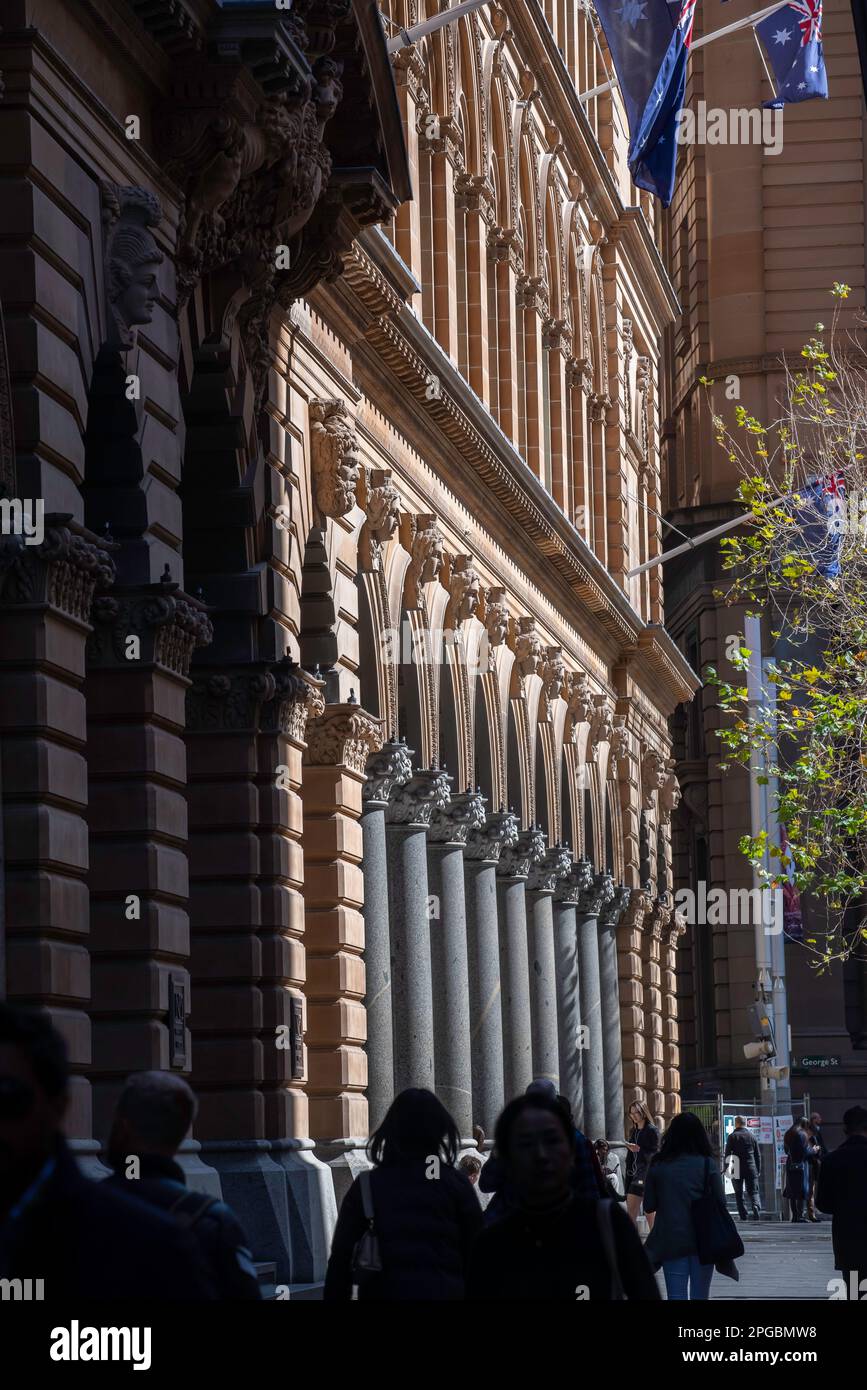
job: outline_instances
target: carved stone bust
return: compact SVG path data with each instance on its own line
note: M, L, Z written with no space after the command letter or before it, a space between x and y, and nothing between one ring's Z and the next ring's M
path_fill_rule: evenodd
M158 292L156 271L164 258L150 229L160 223L163 215L160 203L151 193L141 187L122 187L105 180L101 186L103 223L105 236L104 258L107 314L107 345L125 352L135 344L135 326L151 323Z
M494 648L503 644L508 633L509 621L509 610L505 588L497 587L492 587L487 590L485 600L485 625L489 647Z
M399 520L399 495L393 483L390 470L368 470L363 502L366 518L359 540L360 563L363 570L370 571L381 568L383 551L397 528Z
M442 567L444 554L444 542L435 516L431 514L418 514L412 519L410 549L411 559L406 578L405 602L408 609L422 608L424 586L437 578Z
M478 610L480 601L480 578L472 563L472 557L468 555L459 555L454 557L451 569L449 585L450 596L449 615L454 627L459 627L462 623L475 616Z
M314 504L320 519L330 517L335 519L345 515L355 506L357 485L361 466L354 423L346 402L338 399L313 399L309 405L312 477Z

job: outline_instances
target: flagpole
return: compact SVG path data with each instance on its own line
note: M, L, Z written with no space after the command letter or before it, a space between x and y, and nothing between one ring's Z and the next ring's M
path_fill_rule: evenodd
M790 0L777 0L777 2L751 15L734 22L698 39L693 40L690 48L694 51L711 42L747 27L753 26L772 15L789 4ZM579 100L583 102L603 93L618 85L617 78L579 94Z
M389 54L393 54L442 28L446 25L489 4L492 0L462 0L462 2L408 29L400 29L396 36L386 41Z

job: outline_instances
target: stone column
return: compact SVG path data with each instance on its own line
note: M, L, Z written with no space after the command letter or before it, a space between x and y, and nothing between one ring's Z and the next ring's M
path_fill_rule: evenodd
M28 545L18 536L0 536L0 715L5 859L7 988L10 1001L45 1007L67 1044L72 1075L66 1130L76 1150L101 1177L105 1174L95 1157L99 1145L92 1140L91 1090L87 1074L91 1060L88 860L86 734L86 712L82 688L85 672L85 648L94 593L108 588L115 578L112 560L95 535L70 523L68 515L45 515L45 539L41 545Z
M448 776L437 769L418 772L392 793L387 812L387 831L389 867L388 886L391 915L392 972L394 1021L395 1089L397 1093L409 1087L435 1088L433 1008L429 891L426 848L427 830L434 810L448 805Z
M621 1034L623 1065L624 1096L622 1128L625 1132L627 1110L634 1099L645 1100L647 1095L647 1081L642 950L642 925L652 906L650 896L642 890L632 888L629 902L617 930Z
M428 833L428 868L431 909L430 918L434 1023L436 1093L455 1119L462 1139L471 1144L473 1124L469 980L467 940L467 909L464 876L464 848L470 835L485 825L484 797L469 792L453 797L446 807L434 811Z
M187 767L185 741L185 696L193 651L209 643L214 632L204 609L168 582L138 587L116 586L93 604L94 629L87 646L87 702L91 925L94 1120L96 1137L106 1138L123 1081L132 1072L167 1069L190 1075L191 1061L186 1019L190 1012L187 826Z
M510 839L505 842L497 866L497 884L499 927L499 956L502 987L502 1015L504 1090L507 1101L523 1093L533 1078L533 1068L526 882L532 868L544 854L544 836L538 831L530 830L519 835L517 818L509 813L511 823Z
M670 929L663 941L663 966L662 979L663 1001L663 1038L665 1081L665 1118L667 1123L681 1110L680 1084L679 1024L677 990L677 951L687 925L684 914L674 911Z
M662 957L662 943L669 930L673 909L658 897L654 902L649 916L645 918L642 945L644 996L644 1021L647 1050L647 1102L654 1119L660 1124L664 1123L666 1106L665 1097L665 1076L663 1034Z
M632 890L620 885L609 903L602 908L599 918L599 950L603 1048L606 1137L620 1140L624 1125L623 1100L623 1068L617 942L616 934L618 925L630 902Z
M366 764L367 780L363 789L362 835L363 843L365 966L368 1078L367 1094L370 1132L378 1127L394 1097L394 1064L391 947L386 817L388 803L397 786L408 781L412 774L411 760L404 741L399 742L392 738L377 752L372 753Z
M317 1142L318 1156L328 1162L336 1185L348 1188L358 1165L346 1157L363 1147L368 1134L367 1079L364 960L362 841L362 792L367 756L382 740L382 723L353 702L327 705L323 714L307 724L302 787L303 824L308 1076L311 1138Z
M586 1043L583 1058L583 1106L582 1129L591 1142L605 1135L604 1059L598 936L598 915L613 899L614 887L611 875L604 872L594 875L593 887L581 892L577 906L576 915L578 942L581 1017ZM586 861L579 861L584 874Z
M576 1118L583 1116L583 1059L585 1048L585 1037L581 1019L576 908L581 896L593 888L593 874L589 861L581 860L571 864L569 874L558 883L554 899L554 929L560 1080L560 1090L569 1100Z
M533 1068L534 1077L549 1079L560 1089L560 1076L553 901L556 888L569 872L572 861L570 851L559 845L550 849L540 861L531 867L527 885L530 924L531 1006Z
M469 834L466 852L466 883L473 1109L473 1124L480 1124L489 1138L504 1102L503 1033L497 911L497 867L502 855L517 838L517 820L511 813L496 813L488 816L483 827ZM523 894L523 884L517 879L517 885Z

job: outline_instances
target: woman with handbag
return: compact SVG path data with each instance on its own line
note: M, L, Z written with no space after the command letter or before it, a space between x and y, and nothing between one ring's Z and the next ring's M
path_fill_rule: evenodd
M656 1269L662 1266L668 1301L707 1300L715 1267L731 1277L738 1278L733 1262L744 1248L726 1208L723 1181L706 1132L697 1116L683 1112L672 1119L659 1153L649 1167L644 1192L645 1210L656 1214L653 1228L645 1244L645 1252Z
M629 1116L632 1126L627 1144L627 1210L633 1221L637 1222L642 1206L646 1178L649 1166L660 1145L660 1131L654 1123L647 1105L641 1101L636 1101L629 1107ZM644 1206L649 1229L653 1227L653 1216Z
M568 1301L657 1300L660 1294L634 1225L613 1199L578 1195L574 1181L576 1135L565 1108L547 1095L528 1093L512 1101L499 1116L494 1141L514 1203L497 1222L486 1227L473 1248L466 1297L480 1301Z
M454 1166L461 1142L453 1119L434 1094L424 1089L407 1089L397 1096L367 1146L373 1169L362 1173L347 1193L340 1210L326 1274L324 1300L462 1300L470 1249L483 1224L482 1210L470 1180Z
M805 1223L804 1205L809 1193L809 1154L810 1148L807 1136L802 1126L805 1122L801 1121L793 1125L785 1134L783 1143L786 1159L783 1194L789 1200L791 1208L791 1222L796 1223Z

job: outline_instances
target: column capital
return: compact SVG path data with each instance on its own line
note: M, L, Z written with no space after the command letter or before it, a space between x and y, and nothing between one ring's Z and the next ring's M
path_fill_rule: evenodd
M498 868L498 874L506 878L528 878L532 868L544 857L547 839L539 827L534 827L522 832L501 853Z
M646 923L655 938L659 940L663 939L672 920L673 914L673 907L658 898L653 901L649 917Z
M454 795L444 807L437 806L433 811L428 829L428 839L433 844L466 845L471 834L483 828L486 822L485 807L485 799L480 792L468 792Z
M673 947L677 947L679 943L679 939L686 933L687 927L687 919L685 913L678 911L674 911L672 919L671 928L669 938L669 944Z
M343 767L359 776L364 775L369 755L382 744L383 721L371 715L355 702L343 704L326 705L323 713L308 724L306 734L307 748L304 760L308 765Z
M613 896L609 903L605 905L600 913L599 924L601 928L616 928L619 924L630 903L632 890L623 885L614 888Z
M565 905L577 905L582 896L593 890L594 880L593 867L589 860L580 859L570 864L568 873L558 886L555 895L555 901Z
M486 818L483 826L470 832L465 849L465 857L468 861L494 863L498 865L498 873L507 872L502 866L509 863L508 858L518 840L518 818L511 812L490 813Z
M614 884L612 875L606 871L594 873L592 885L580 893L578 904L578 911L588 916L598 916L603 909L609 905L614 896Z
M630 892L630 900L623 918L623 925L640 930L642 929L645 916L652 910L652 900L649 894L643 890L632 888Z
M154 665L162 666L183 677L188 676L194 651L210 644L213 638L213 627L204 605L179 590L171 581L141 586L114 586L110 592L95 598L92 609L93 630L87 642L88 667L128 671ZM129 655L129 637L137 638L138 655L132 659Z
M193 732L235 733L256 734L260 732L282 733L299 742L303 741L308 718L316 718L325 708L320 684L289 661L277 663L251 663L234 667L202 668L195 672L192 686L187 692L187 729Z
M387 823L394 826L425 828L429 827L434 811L449 805L449 776L443 771L435 768L414 773L409 780L395 787L390 796L386 813Z
M387 804L396 787L408 781L412 775L411 750L407 747L405 739L398 740L393 736L380 747L369 754L365 765L366 779L362 793L363 802L367 806L376 803Z
M531 867L527 885L528 891L553 894L562 880L569 874L573 862L570 848L557 845L548 849L542 858Z
M47 513L44 518L45 534L40 545L27 545L22 536L10 535L0 537L0 607L47 605L85 623L90 623L93 595L98 590L107 590L115 579L115 565L107 547L102 547L97 536L73 522L71 514Z

